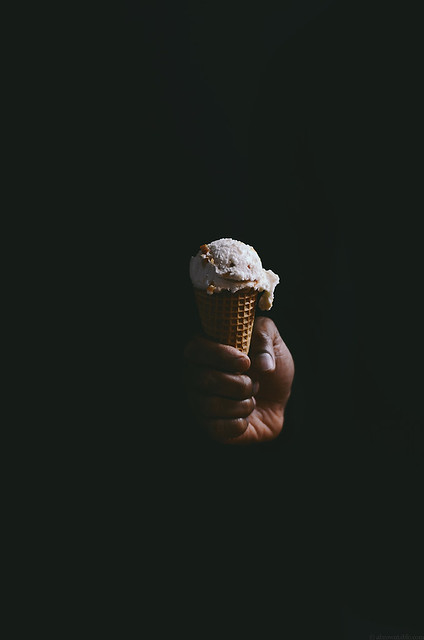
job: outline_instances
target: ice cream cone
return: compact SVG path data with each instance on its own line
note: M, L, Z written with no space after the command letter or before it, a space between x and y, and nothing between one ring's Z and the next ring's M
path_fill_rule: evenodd
M232 346L247 354L249 350L255 316L256 303L258 291L251 288L245 288L234 292L226 291L210 294L203 290L194 289L198 309L203 330L208 337L221 343Z
M271 270L264 269L260 258L253 247L240 241L229 238L223 238L201 246L198 253L190 259L190 276L194 289L202 327L208 337L221 343L233 346L244 353L248 353L252 334L257 300L260 309L265 311L272 307L275 287L279 281L279 276Z

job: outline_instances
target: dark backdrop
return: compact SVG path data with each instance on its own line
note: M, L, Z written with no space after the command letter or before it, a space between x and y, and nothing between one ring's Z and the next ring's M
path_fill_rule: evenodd
M393 9L385 3L262 3L256 7L188 2L129 2L98 52L105 78L104 145L100 176L104 198L103 224L112 240L107 252L113 295L109 304L118 337L120 406L110 436L119 471L121 519L147 536L143 553L153 566L147 580L159 629L167 615L177 628L201 638L204 628L237 632L256 629L257 637L283 637L368 638L372 632L419 630L420 593L414 584L421 562L418 522L422 452L421 365L422 344L420 214L421 105L418 90L420 40L412 4ZM215 445L199 434L186 405L182 377L182 349L198 323L188 276L188 261L200 244L226 235L254 244L266 266L282 276L271 315L295 357L296 377L283 434L272 444L242 450ZM139 521L130 507L140 503Z

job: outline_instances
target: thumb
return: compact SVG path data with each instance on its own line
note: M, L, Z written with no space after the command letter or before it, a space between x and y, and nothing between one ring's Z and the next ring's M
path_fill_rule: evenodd
M264 317L260 317L256 319L253 330L249 355L252 363L252 367L258 374L271 372L275 370L276 365L274 347L275 325L271 319Z

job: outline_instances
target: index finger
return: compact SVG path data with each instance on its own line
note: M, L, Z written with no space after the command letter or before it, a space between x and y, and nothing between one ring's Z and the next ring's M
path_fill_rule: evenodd
M250 366L250 360L248 356L232 346L221 344L200 336L195 336L187 345L184 351L185 358L191 363L203 366L208 366L223 371L233 373L242 373L248 370Z

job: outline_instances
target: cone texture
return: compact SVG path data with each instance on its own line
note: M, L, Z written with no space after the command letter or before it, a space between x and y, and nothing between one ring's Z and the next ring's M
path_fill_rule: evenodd
M195 289L196 300L202 326L205 333L208 337L221 343L230 345L247 354L249 350L255 316L255 309L258 292L250 288L241 290L235 293L224 291L210 295L204 291Z

